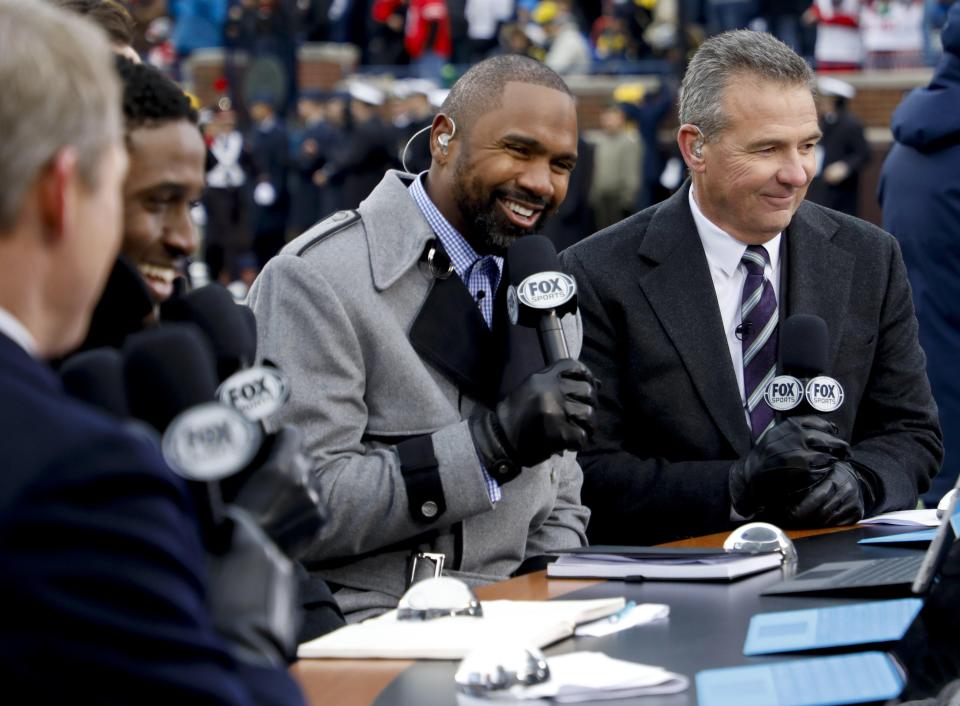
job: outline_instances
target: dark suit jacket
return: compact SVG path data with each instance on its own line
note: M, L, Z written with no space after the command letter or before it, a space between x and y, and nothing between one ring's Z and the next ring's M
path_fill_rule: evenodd
M0 535L0 604L3 614L0 642L0 673L8 693L30 694L30 701L40 703L76 702L90 704L303 704L297 687L285 671L243 665L233 660L210 622L205 593L204 556L186 489L166 468L153 445L123 430L116 422L65 396L51 371L0 334Z
M687 200L688 185L672 197L593 236L564 252L564 262L578 282L584 329L583 360L601 380L598 433L580 458L584 474L583 502L593 511L588 536L593 543L644 544L725 530L731 525L728 471L732 461L748 453L751 441L708 267ZM881 493L875 512L915 507L918 491L926 490L942 459L941 435L927 377L903 263L895 239L869 223L805 202L785 232L785 283L780 299L782 318L795 313L816 314L826 321L831 340L829 373L840 381L846 394L842 407L828 416L853 445L851 457L874 473Z

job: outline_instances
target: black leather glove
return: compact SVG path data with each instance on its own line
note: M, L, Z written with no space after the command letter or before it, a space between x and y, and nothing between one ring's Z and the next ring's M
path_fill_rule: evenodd
M218 554L210 557L210 581L208 598L215 628L228 644L234 657L247 664L285 668L295 651L300 619L300 610L294 566L244 510L229 505L224 513L229 534L227 547Z
M824 477L815 485L807 490L803 497L794 505L786 508L785 515L790 524L806 528L825 527L853 524L863 518L865 509L863 481L855 468L847 461L835 461Z
M730 469L729 486L733 508L742 516L749 517L765 509L777 510L783 507L788 497L815 485L827 475L831 466L836 460L846 458L850 446L837 436L837 426L819 416L797 416L780 422L765 433L747 456L735 462Z
M310 481L311 459L302 450L302 434L295 427L287 425L266 438L257 456L243 472L223 483L224 500L245 509L258 524L286 555L295 559L301 558L316 542L326 517L325 509Z
M481 461L494 478L502 483L515 477L523 466L535 465L564 450L580 451L594 430L594 412L597 402L594 377L586 366L572 359L564 359L529 377L496 406L494 411L481 409L470 418L469 426Z

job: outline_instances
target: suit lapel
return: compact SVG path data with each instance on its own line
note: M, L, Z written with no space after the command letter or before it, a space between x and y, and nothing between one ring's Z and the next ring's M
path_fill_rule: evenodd
M491 365L491 361L500 358L494 340L467 288L455 273L444 279L436 279L410 330L409 339L420 356L431 364L470 396L489 403L499 387L499 366Z
M838 227L837 223L820 211L804 204L798 211L786 233L787 275L786 289L787 293L786 310L787 315L799 313L820 316L826 322L829 334L830 346L829 362L835 361L839 350L842 329L849 302L854 256L833 244L831 240Z
M688 187L682 189L664 203L650 223L639 252L640 257L649 265L641 276L639 284L651 307L677 351L704 405L714 422L738 453L743 453L750 448L750 433L740 401L740 395L707 262L687 200Z

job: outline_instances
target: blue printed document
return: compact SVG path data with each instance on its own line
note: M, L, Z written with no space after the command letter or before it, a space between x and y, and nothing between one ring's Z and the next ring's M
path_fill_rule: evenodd
M706 670L696 674L696 687L699 706L820 706L854 704L892 699L900 695L905 683L903 674L890 656L879 651L812 658L775 663Z
M748 656L784 652L830 648L851 645L861 645L896 641L902 638L921 609L924 602L918 598L905 598L800 610L759 614L752 617L744 647L744 655Z
M926 529L891 535L865 538L858 541L858 544L877 544L928 543L934 539L937 529Z

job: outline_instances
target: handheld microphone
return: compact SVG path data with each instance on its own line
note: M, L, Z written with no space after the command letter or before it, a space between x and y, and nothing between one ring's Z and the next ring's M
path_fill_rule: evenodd
M212 401L217 382L215 361L210 345L199 329L189 324L170 324L136 334L128 338L124 346L124 374L131 414L149 423L163 435L161 447L164 458L173 471L188 481L196 502L201 533L207 546L216 552L222 550L229 537L225 534L224 503L219 482L245 468L254 458L260 446L262 434L259 428L233 409Z
M175 299L169 300L161 306L161 321L187 322L195 324L202 330L211 344L217 361L217 377L222 383L216 391L216 397L221 402L237 409L253 421L260 421L273 414L285 403L289 396L289 386L285 377L273 365L251 366L256 357L257 334L255 317L249 308L236 303L227 289L218 284L210 284Z
M544 357L548 365L570 357L560 321L562 315L577 312L576 283L573 277L563 272L552 241L542 235L529 235L519 239L511 245L507 252L506 261L510 284L507 295L508 314L512 323L537 328Z
M65 391L71 396L98 408L121 420L127 419L130 414L123 374L123 358L119 351L113 348L98 348L78 353L67 359L60 369L60 375Z
M160 306L160 319L162 323L175 322L194 324L206 335L213 349L217 367L217 376L220 382L239 370L253 364L256 354L256 326L252 311L236 303L228 290L221 285L213 283L176 297L172 297Z
M835 379L823 374L827 367L829 355L829 336L826 324L822 318L814 315L794 314L783 322L780 339L780 368L782 372L768 384L764 396L766 403L776 411L781 418L814 413L826 413L836 411L842 404L844 395L842 387Z

